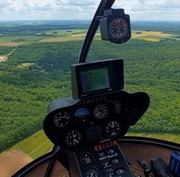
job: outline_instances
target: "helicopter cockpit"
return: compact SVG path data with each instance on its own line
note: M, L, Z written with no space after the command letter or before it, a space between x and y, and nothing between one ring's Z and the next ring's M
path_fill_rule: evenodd
M75 161L80 169L78 175L72 172L72 176L96 176L109 176L116 171L117 175L124 174L123 176L132 176L130 171L117 142L117 139L124 136L128 130L130 126L135 124L144 113L148 107L149 103L149 96L145 93L141 92L130 94L122 90L123 86L123 60L117 59L115 60L108 60L72 65L72 78L73 98L66 98L53 101L49 106L49 113L44 122L44 130L51 141L67 151L71 154L69 158L71 162Z
M134 126L146 111L150 103L150 99L147 93L139 91L134 93L129 93L124 90L124 72L123 59L109 59L89 62L85 62L88 51L94 36L100 24L101 38L117 44L122 44L129 40L131 36L130 21L129 15L125 14L123 9L111 9L114 1L108 0L101 0L88 31L79 59L79 63L73 64L71 68L72 97L57 99L50 103L48 107L48 113L44 120L43 127L45 133L55 146L52 152L34 161L16 173L13 177L24 176L61 176L62 172L56 163L59 162L69 171L69 176L74 177L128 177L153 176L157 177L165 175L168 176L178 176L180 172L173 169L178 167L174 165L179 162L172 162L171 172L160 158L155 159L151 161L153 168L149 168L145 161L139 159L145 159L146 161L155 157L162 151L161 147L169 150L164 150L162 156L159 154L166 162L172 152L179 153L179 148L177 144L173 143L165 143L161 141L152 141L141 138L137 139L132 137L123 137L129 130L130 126ZM140 166L140 171L134 163L134 159ZM147 157L147 152L152 150L152 154ZM40 165L47 163L44 168ZM157 146L155 149L151 146ZM42 169L46 170L41 173Z

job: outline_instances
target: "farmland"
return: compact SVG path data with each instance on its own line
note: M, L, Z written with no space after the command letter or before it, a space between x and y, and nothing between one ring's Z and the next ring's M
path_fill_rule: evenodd
M53 31L51 30L43 32L43 34L41 33L37 33L33 36L20 36L4 37L0 37L0 46L11 46L13 47L21 45L30 44L36 42L62 42L71 41L84 40L86 34L86 30L81 30L78 29L74 30L67 31L63 30L59 30ZM176 36L175 34L165 33L157 31L139 31L136 30L132 31L132 38L135 39L141 39L154 42L158 42L161 40L167 38L165 39L171 38ZM100 39L100 34L99 31L96 35L96 39Z
M139 39L141 39L154 42L158 42L163 39L167 38L171 38L175 36L176 35L161 32L157 31L134 31L132 34L132 38Z

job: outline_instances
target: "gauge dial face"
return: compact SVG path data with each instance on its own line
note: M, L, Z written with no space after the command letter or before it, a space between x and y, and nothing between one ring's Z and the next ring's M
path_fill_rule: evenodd
M120 39L118 38L122 38L125 37L128 31L128 25L126 21L122 18L116 18L112 20L109 25L109 30L112 37Z
M81 140L81 133L80 132L76 130L71 130L73 131L68 132L65 138L65 141L68 146L75 146L79 144Z
M121 114L122 106L121 101L119 100L117 100L113 102L115 110L115 112L119 114L120 112Z
M86 177L98 177L98 172L93 168L89 168L91 169L88 169L86 173Z
M53 121L54 119L54 124L59 127L65 127L67 124L68 126L68 124L70 120L70 115L66 112L58 112L54 117Z
M106 133L108 137L115 137L119 135L121 130L119 123L115 121L111 121L113 122L109 122L106 127Z
M85 164L87 164L91 163L93 156L92 158L92 154L88 153L84 153L81 157L81 161Z
M108 107L104 104L99 104L101 105L97 105L94 109L93 113L95 118L99 119L103 119L107 117L108 113Z

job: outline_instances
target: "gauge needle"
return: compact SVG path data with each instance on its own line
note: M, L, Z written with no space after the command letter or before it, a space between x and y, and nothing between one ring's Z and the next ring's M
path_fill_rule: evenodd
M94 176L94 172L91 172L90 177L93 177Z

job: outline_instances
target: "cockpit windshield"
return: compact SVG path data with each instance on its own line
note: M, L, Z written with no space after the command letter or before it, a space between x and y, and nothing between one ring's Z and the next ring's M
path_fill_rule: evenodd
M60 1L46 0L41 2L28 0L24 1L15 0L12 2L6 1L2 3L0 22L0 91L1 95L0 130L0 173L6 177L5 164L12 164L14 158L21 158L18 168L52 150L54 144L71 150L77 147L83 147L94 144L106 139L114 140L130 136L154 138L180 144L180 138L180 57L180 40L179 1L130 1L116 0L116 2L109 0L95 1ZM10 159L9 162L3 163L5 159ZM8 176L11 171L8 167Z

